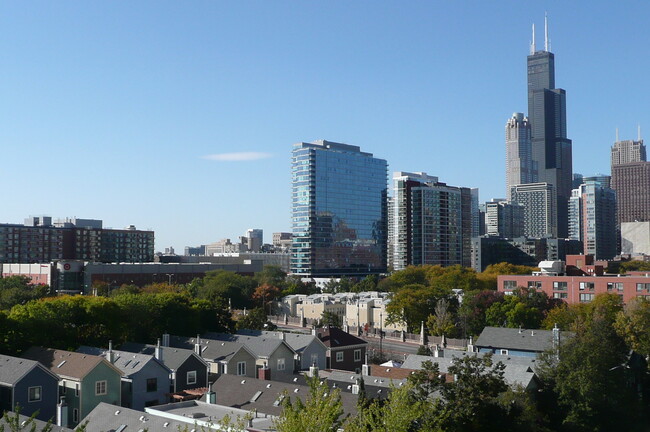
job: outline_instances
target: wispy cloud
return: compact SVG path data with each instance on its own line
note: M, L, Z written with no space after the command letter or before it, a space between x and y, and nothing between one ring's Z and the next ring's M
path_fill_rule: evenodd
M203 159L218 161L251 161L269 158L273 155L269 153L259 152L234 152L232 153L226 153L214 154L202 156Z

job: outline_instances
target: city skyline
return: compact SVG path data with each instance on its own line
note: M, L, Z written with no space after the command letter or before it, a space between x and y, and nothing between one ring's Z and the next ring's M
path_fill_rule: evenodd
M557 63L556 82L567 91L567 134L573 142L573 171L588 175L609 173L610 151L618 127L621 140L635 139L637 124L646 129L650 113L639 96L648 92L645 71L648 6L588 2L580 14L559 4L529 5L525 10L504 4L436 4L416 1L406 9L400 3L303 5L288 2L227 4L200 2L189 7L165 2L144 2L134 5L32 3L33 9L16 3L4 6L3 80L0 84L7 103L2 104L0 135L5 163L0 171L0 182L20 189L15 195L7 190L0 223L19 223L30 214L103 219L108 226L120 228L133 224L156 232L156 251L172 245L176 250L238 236L250 228L262 228L268 243L273 232L290 231L291 187L290 156L293 143L322 139L348 143L389 161L389 171L428 172L448 184L480 189L480 202L505 197L503 123L515 112L527 113L525 69L533 22L540 28L548 8L550 36Z

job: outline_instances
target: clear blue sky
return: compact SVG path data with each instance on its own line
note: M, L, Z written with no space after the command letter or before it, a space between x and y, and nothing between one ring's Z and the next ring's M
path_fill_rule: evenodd
M609 150L619 126L621 139L635 138L637 123L650 134L650 52L650 3L643 1L528 1L187 1L13 1L0 4L0 181L3 191L0 219L1 223L21 223L29 214L104 219L105 226L122 227L131 224L156 231L156 249L203 244L243 234L247 228L263 228L268 242L273 231L290 231L290 153L293 142L326 139L356 145L387 160L391 171L424 171L452 185L480 188L481 201L504 196L504 124L514 111L526 112L526 64L532 23L536 22L538 46L543 37L543 13L548 10L552 50L556 56L556 85L567 90L568 134L573 141L574 171L586 174L609 173ZM249 160L230 161L215 155L250 151Z

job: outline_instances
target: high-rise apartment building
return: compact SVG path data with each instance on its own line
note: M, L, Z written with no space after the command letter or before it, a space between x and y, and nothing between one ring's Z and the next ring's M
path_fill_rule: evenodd
M512 117L507 121L505 128L506 150L506 196L509 201L511 198L511 187L518 184L536 183L537 171L533 165L532 154L531 131L529 120L525 117L523 113L514 113Z
M615 142L611 150L611 188L616 191L617 201L617 221L619 225L625 222L635 222L650 221L650 162L646 162L646 149L641 137L636 141L628 140Z
M356 146L321 140L310 143L299 142L293 146L292 161L292 229L293 237L291 261L291 272L295 275L317 277L335 277L345 275L357 276L386 272L387 230L387 162L361 150Z
M535 43L535 33L533 25L533 40L531 45L530 54L527 59L528 83L528 118L531 126L532 158L533 162L537 167L537 182L554 185L557 205L556 220L557 233L561 237L566 237L568 232L568 203L572 188L572 143L567 137L566 110L566 91L555 87L555 70L554 55L550 50L550 42L548 36L548 26L545 19L545 38L544 49L537 51Z
M524 236L524 206L518 203L498 200L494 200L485 204L486 210L485 221L486 219L486 235L504 238L514 238Z
M577 189L573 190L569 208L569 239L580 240L583 244L583 254L592 255L599 260L613 259L617 252L616 203L616 193L603 182L595 181L587 181Z
M524 208L524 235L528 237L540 238L543 237L557 237L557 196L554 185L546 183L530 183L532 184L514 185L511 192L512 202L521 204Z
M468 188L455 187L439 182L437 177L421 173L397 172L393 175L394 187L394 212L393 259L392 263L395 270L400 270L409 265L420 265L427 264L448 266L453 265L462 265L469 266L471 262L471 245L473 212L472 207L472 191Z

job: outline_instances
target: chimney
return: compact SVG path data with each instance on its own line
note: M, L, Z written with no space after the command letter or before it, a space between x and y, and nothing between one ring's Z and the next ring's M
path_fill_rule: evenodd
M319 375L319 369L315 361L309 369L309 375L311 378L318 377Z
M262 367L258 369L258 379L263 380L271 380L271 371L266 362Z
M160 339L157 339L157 344L154 352L154 356L158 361L163 362L163 352Z
M434 357L444 358L444 350L437 344L436 343L434 353Z
M370 366L367 364L363 364L362 367L361 373L365 376L369 376L370 374Z
M111 364L114 363L115 359L114 353L112 347L112 340L109 340L109 344L108 351L106 355L106 358Z
M216 393L212 388L213 384L209 383L208 389L209 389L207 393L206 394L206 403L212 405L216 405Z
M57 403L56 414L56 422L57 426L64 427L68 427L68 406L65 401L65 396L61 396L59 405Z
M316 336L316 327L314 326L312 326L311 333L314 336Z
M166 333L162 335L162 346L167 347L171 346L170 345L170 335L167 333Z
M352 385L352 394L357 395L359 394L360 389L359 380L357 379L355 383L355 384Z
M286 336L284 332L280 332L279 334L279 338L284 341L286 340Z
M471 335L469 338L469 342L467 347L467 351L470 352L474 352L474 349L473 338Z
M201 351L202 353L200 342L200 335L197 335L196 340L194 347L194 349L195 353L199 356L201 356Z

